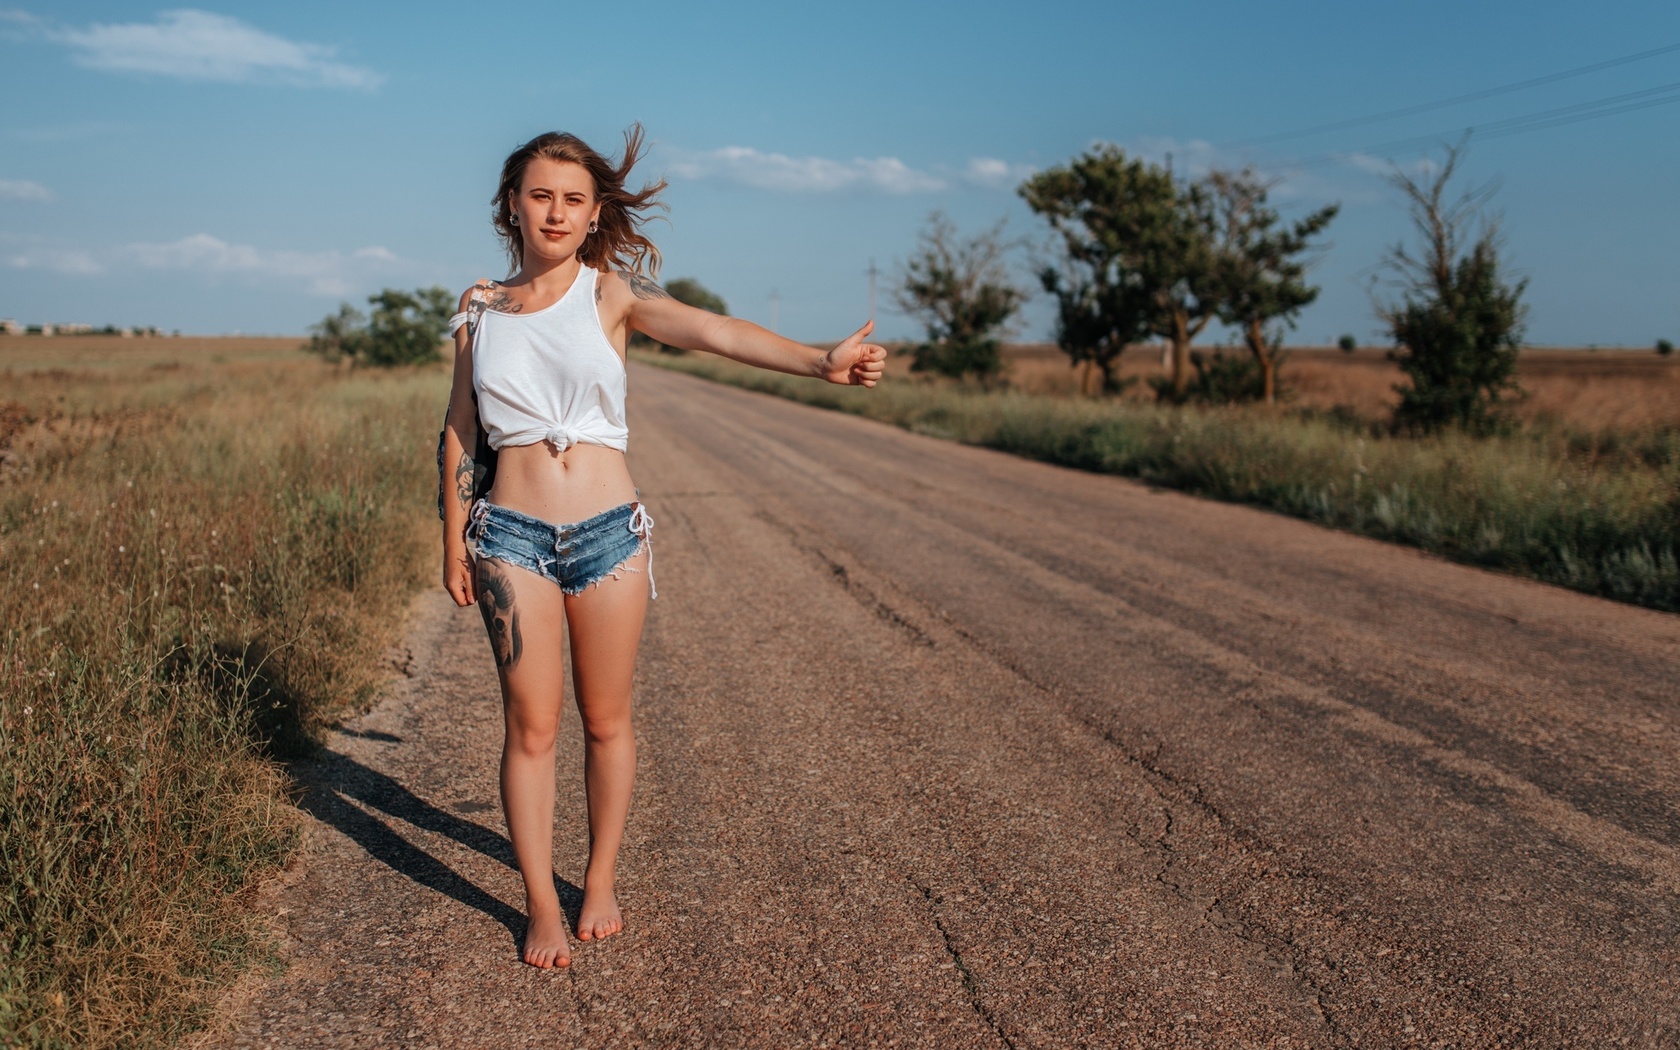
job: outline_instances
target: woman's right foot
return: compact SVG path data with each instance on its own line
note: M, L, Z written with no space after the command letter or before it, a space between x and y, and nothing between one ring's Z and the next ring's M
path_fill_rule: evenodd
M525 963L541 968L563 967L569 965L570 959L566 925L563 915L557 912L551 915L533 916L528 922L525 935L522 956Z

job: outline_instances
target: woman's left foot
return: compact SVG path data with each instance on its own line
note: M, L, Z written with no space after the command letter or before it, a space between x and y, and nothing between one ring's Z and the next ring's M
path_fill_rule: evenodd
M594 889L586 886L577 929L578 939L583 941L598 940L620 932L623 927L623 920L612 888Z

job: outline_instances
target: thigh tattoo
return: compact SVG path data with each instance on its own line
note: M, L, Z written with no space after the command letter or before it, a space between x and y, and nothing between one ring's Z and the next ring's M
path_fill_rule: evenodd
M502 669L510 669L517 663L522 651L522 644L512 582L507 573L494 561L478 560L476 570L479 604L497 666Z

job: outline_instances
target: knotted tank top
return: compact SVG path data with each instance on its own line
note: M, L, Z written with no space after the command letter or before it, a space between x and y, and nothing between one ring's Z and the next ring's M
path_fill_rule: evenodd
M570 288L554 304L533 312L515 314L489 309L482 286L473 289L468 310L455 314L448 323L451 334L468 324L480 423L493 449L547 441L558 452L584 442L626 451L628 440L626 405L627 381L623 362L604 333L594 299L599 272L582 265Z

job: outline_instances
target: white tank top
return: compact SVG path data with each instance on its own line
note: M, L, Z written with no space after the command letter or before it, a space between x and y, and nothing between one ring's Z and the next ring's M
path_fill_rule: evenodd
M629 440L625 409L627 381L623 362L603 331L594 299L599 272L582 265L570 289L554 304L530 313L515 314L488 309L483 288L474 288L468 310L453 316L448 326L452 335L464 322L469 328L478 414L492 449L547 441L559 452L583 441L625 451Z

